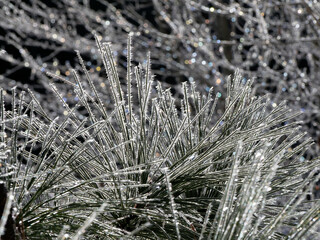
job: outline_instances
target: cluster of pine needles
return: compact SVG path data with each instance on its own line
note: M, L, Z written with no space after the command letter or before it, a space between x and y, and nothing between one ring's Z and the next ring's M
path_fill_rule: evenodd
M31 101L25 101L26 94L12 89L11 109L5 109L4 91L0 90L0 158L1 162L0 185L7 190L0 225L0 235L4 236L9 230L8 219L13 220L12 226L17 237L21 239L212 239L218 240L267 239L317 239L319 235L317 229L320 213L320 202L315 199L308 199L318 178L316 174L320 165L320 159L300 160L313 141L299 131L299 122L295 122L296 113L290 113L284 101L273 108L269 96L254 97L251 91L252 81L242 82L238 72L228 79L228 93L225 99L225 111L219 114L215 108L219 99L219 93L214 96L212 88L206 96L197 91L195 83L183 83L181 87L183 94L183 99L173 99L170 89L164 90L159 83L154 83L150 67L150 54L146 64L133 67L131 63L131 40L129 36L127 54L128 58L126 84L120 81L110 44L101 42L97 39L97 44L107 75L105 82L110 87L112 112L99 96L99 92L91 78L79 53L78 57L83 69L81 76L73 69L71 81L49 73L53 78L71 85L79 101L73 106L67 104L54 83L50 83L54 92L64 105L66 114L55 119L50 118L37 99L30 90ZM83 120L77 114L78 108L85 108L87 115Z

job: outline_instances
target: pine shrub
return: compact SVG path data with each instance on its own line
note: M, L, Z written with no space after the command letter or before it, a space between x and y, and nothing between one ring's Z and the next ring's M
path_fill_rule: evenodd
M79 53L78 57L86 79L80 79L76 71L72 70L73 80L66 80L59 76L49 75L72 86L79 101L72 106L66 102L53 82L49 84L65 108L64 115L51 119L30 90L31 101L25 101L25 93L12 90L11 109L5 109L4 93L0 91L0 131L1 186L7 189L0 226L0 234L5 234L8 216L12 214L15 223L16 235L23 239L219 239L318 239L317 226L320 212L320 202L314 199L308 200L307 195L311 193L314 185L318 178L315 174L320 164L319 158L305 161L302 157L313 141L304 137L305 133L299 132L299 122L294 121L297 113L291 113L284 101L273 108L268 95L257 98L251 92L252 81L242 82L239 72L229 78L224 113L216 112L215 107L222 98L220 92L213 96L213 88L205 96L196 91L196 83L183 83L181 87L183 94L181 101L172 97L170 89L163 90L160 83L155 84L150 69L150 55L145 65L131 66L131 41L129 37L127 53L128 61L126 83L120 81L110 44L96 41L107 76L105 83L110 88L112 112L101 99L99 91L91 78ZM85 118L80 118L77 111L83 107L87 113Z

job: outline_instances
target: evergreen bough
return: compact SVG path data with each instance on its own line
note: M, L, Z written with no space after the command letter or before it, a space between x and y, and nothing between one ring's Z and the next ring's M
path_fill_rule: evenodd
M51 119L30 90L31 102L24 101L24 93L17 94L13 88L11 110L4 109L4 93L0 90L0 128L1 186L8 190L0 225L0 235L5 234L8 216L13 216L17 236L26 239L213 239L316 239L318 235L316 227L319 219L320 201L306 199L318 179L315 175L320 163L319 159L301 161L301 157L312 143L311 139L303 140L304 133L300 133L298 123L293 120L297 114L290 114L284 102L272 109L269 96L255 98L251 93L252 80L243 84L237 71L228 82L228 93L225 100L225 111L221 114L216 113L215 108L220 95L212 97L213 89L205 96L198 92L194 83L182 83L183 97L179 105L168 90L163 90L159 82L155 88L150 70L150 56L145 66L131 67L131 40L129 36L126 88L120 82L110 44L97 42L107 76L106 83L110 88L114 105L113 111L108 111L88 73L79 52L78 56L87 80L80 80L76 71L72 71L74 82L55 76L74 87L74 91L79 100L75 106L69 106L52 82L51 87L65 107L65 115L60 119ZM86 108L87 114L86 119L80 119L76 112L80 108ZM85 87L87 83L94 96L88 94Z

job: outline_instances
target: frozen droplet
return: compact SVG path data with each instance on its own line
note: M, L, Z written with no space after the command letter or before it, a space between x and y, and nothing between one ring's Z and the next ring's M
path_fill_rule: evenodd
M270 186L266 186L265 188L265 192L266 190L267 192L271 190L272 188Z

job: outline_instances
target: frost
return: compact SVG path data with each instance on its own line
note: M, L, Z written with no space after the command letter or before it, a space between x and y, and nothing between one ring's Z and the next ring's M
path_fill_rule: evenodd
M268 97L254 98L251 89L252 81L245 81L238 70L227 82L227 94L216 98L210 90L205 96L197 90L195 84L185 84L180 88L183 92L181 101L177 101L169 90L163 90L161 84L154 86L150 63L153 55L148 53L146 64L128 68L126 78L121 78L117 71L116 59L110 45L102 43L98 34L96 38L102 64L106 70L107 80L102 82L92 77L79 51L77 55L84 75L77 70L71 71L72 79L58 79L76 90L67 94L51 85L55 95L64 106L65 110L59 117L48 114L38 95L29 91L29 99L13 93L12 100L13 110L4 110L4 92L0 90L0 126L1 182L13 196L8 198L6 215L13 205L17 227L24 227L28 238L119 239L123 238L142 239L146 237L158 239L264 239L268 237L277 238L285 226L288 238L301 239L311 234L308 226L318 222L319 202L306 202L306 197L312 190L319 177L314 177L319 165L319 159L300 162L301 157L313 142L298 132L298 122L282 124L297 116L282 103L271 109ZM75 93L79 100L73 105L62 99ZM224 111L217 108L217 104L225 98ZM131 59L131 47L129 38L127 58ZM104 87L109 87L110 93L104 97ZM1 220L2 229L5 221Z

